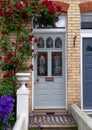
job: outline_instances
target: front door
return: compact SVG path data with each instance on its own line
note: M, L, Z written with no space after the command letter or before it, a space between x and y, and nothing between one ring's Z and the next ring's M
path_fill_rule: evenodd
M37 55L35 59L34 60L34 109L55 109L66 108L66 97L65 80L65 34L58 34L52 33L54 34L48 33L36 33L35 35L39 38L39 42L36 46L35 48Z
M82 50L83 54L82 53L83 56L83 63L82 61L83 65L83 109L92 109L92 37L84 37L82 40L82 44L83 48L82 46L83 52Z

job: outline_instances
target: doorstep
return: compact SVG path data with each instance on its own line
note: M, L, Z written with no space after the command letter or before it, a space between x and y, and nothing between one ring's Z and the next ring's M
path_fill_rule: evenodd
M73 118L71 114L63 113L46 114L44 113L36 113L31 115L30 114L29 121L29 128L32 128L39 127L45 130L53 129L54 130L58 129L63 130L71 130L69 129L73 130L77 130L77 125Z
M34 109L32 112L32 114L37 113L68 113L68 110L64 109L49 109L51 110L47 109Z

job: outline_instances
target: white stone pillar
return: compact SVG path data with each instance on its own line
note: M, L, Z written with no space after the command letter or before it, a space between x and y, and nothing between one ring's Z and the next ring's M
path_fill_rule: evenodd
M26 88L25 84L29 79L30 73L18 73L16 74L17 80L19 80L21 84L21 86L17 91L17 118L23 113L26 115L25 120L24 124L25 123L26 124L22 126L24 126L24 130L28 130L29 116L29 92L28 88Z

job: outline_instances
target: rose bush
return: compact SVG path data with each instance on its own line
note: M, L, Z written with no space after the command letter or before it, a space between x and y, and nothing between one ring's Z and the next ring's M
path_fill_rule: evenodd
M31 28L30 22L30 20L31 22L33 17L37 17L38 19L42 17L43 17L42 24L47 20L47 23L50 24L49 22L53 23L59 14L60 10L61 9L55 6L54 6L53 2L46 0L44 0L41 2L37 0L0 0L0 23L1 27L0 44L0 61L1 61L0 65L2 69L3 70L7 70L8 72L3 75L3 78L7 78L15 76L15 74L16 72L30 69L33 70L33 65L28 65L27 61L28 61L29 58L34 56L34 51L32 48L33 44L36 43L37 45L38 40L36 37L35 39ZM30 26L30 27L28 26L29 24Z

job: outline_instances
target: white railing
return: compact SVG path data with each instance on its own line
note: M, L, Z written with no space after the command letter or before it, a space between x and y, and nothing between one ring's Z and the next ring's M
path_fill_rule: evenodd
M24 113L22 113L17 119L17 120L13 128L13 130L25 130L26 129L25 118L26 117Z
M87 115L87 114L82 111L76 104L73 104L71 108L72 112L72 114L75 120L78 125L78 130L92 130L92 119L88 116Z
M29 92L28 87L27 89L25 85L26 81L30 80L29 79L30 73L17 73L16 76L18 81L20 81L21 85L21 86L17 91L17 114L16 112L17 121L16 121L14 126L13 129L14 130L28 130L29 115Z

